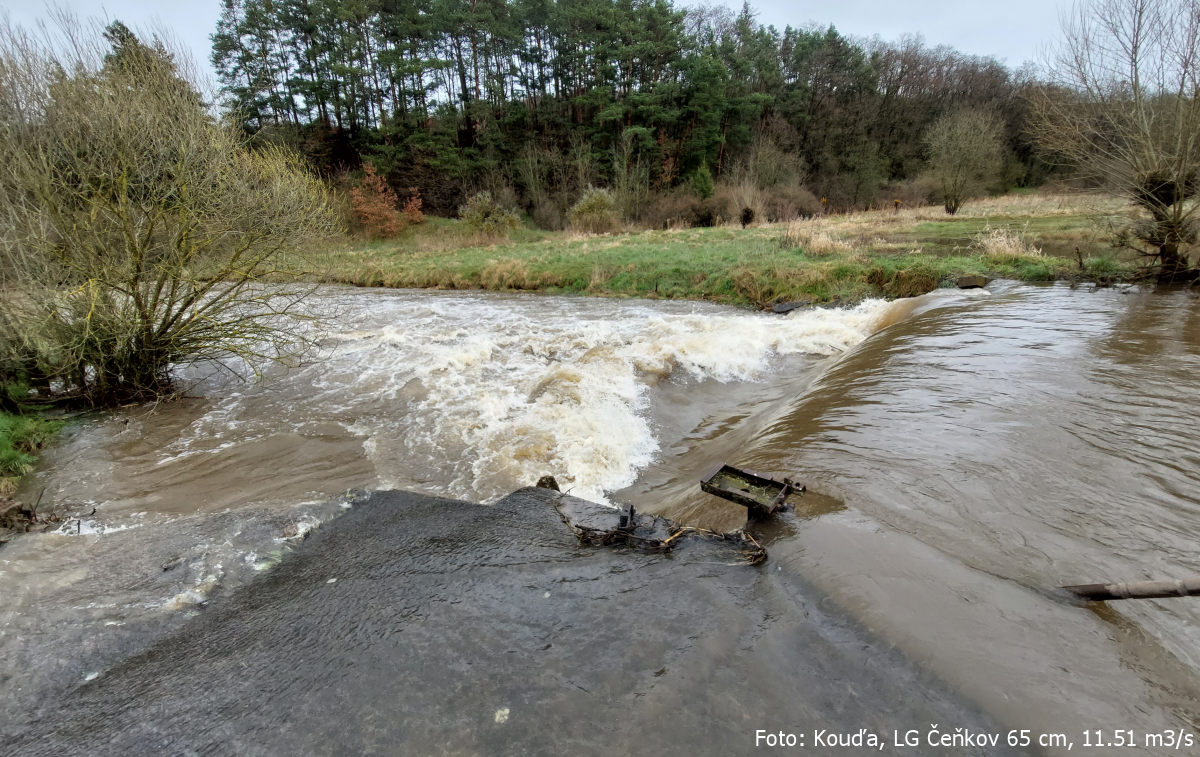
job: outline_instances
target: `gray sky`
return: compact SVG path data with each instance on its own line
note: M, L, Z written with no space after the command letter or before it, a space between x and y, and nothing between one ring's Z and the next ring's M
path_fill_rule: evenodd
M1070 0L1004 0L1000 2L981 2L977 0L840 0L836 2L790 2L786 0L759 0L750 4L758 10L758 21L778 27L833 24L841 33L858 37L879 36L885 40L895 40L906 34L921 34L930 46L947 44L971 55L992 55L1014 68L1039 57L1040 48L1057 38L1059 12L1070 5ZM165 24L192 53L200 67L209 71L209 35L214 31L219 12L219 0L177 0L173 2L138 0L70 0L60 3L81 18L120 19L137 30ZM28 26L47 16L47 7L39 0L0 0L0 6L13 22ZM740 10L739 0L724 3Z
M190 51L198 70L215 79L209 60L211 46L209 36L214 32L220 12L220 0L173 0L152 2L147 0L61 0L52 6L65 8L83 21L93 19L105 23L112 19L121 20L136 31L168 29L180 46ZM32 28L38 21L49 19L51 6L41 0L0 0L0 13L6 13L13 23Z
M1039 61L1042 47L1055 42L1059 35L1059 14L1071 8L1071 0L988 0L839 0L835 2L790 2L786 0L759 0L750 5L757 10L759 23L774 25L781 30L785 25L802 26L814 22L821 26L832 24L844 35L859 37L872 37L877 35L886 41L894 41L907 34L920 34L929 46L948 45L968 54L994 57L1014 69L1027 61ZM740 3L726 3L740 9Z

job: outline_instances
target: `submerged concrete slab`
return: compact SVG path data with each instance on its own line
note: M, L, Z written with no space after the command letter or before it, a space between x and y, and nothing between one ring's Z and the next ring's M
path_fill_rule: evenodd
M820 596L771 566L747 567L724 543L690 542L669 554L582 546L564 525L552 505L556 491L524 488L491 507L397 491L373 493L347 513L318 530L271 571L211 605L178 631L71 692L0 752L22 754L347 754L726 754L752 751L757 729L803 733L811 746L813 730L857 732L861 727L890 739L892 729L925 728L929 723L1004 732L855 625L820 606Z

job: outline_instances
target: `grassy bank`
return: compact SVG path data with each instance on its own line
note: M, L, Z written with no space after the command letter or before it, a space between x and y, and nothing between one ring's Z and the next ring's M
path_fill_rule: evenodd
M313 253L308 260L316 280L365 286L547 291L596 295L702 299L760 306L791 299L824 302L880 295L892 297L918 295L970 273L1040 282L1066 278L1119 280L1133 275L1134 262L1108 245L1101 218L1120 209L1115 203L1100 204L1091 196L1033 194L990 199L968 204L957 216L948 216L938 207L860 212L773 225L631 232L597 236L521 229L502 243L476 239L457 221L436 218L383 242L347 241Z
M61 421L51 420L35 415L16 415L0 411L0 497L11 496L15 490L20 477L29 471L36 462L39 451L52 440L62 424Z

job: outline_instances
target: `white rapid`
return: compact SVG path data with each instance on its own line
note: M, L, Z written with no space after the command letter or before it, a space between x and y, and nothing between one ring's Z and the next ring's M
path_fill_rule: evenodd
M242 383L223 373L192 374L192 402L152 409L138 408L90 423L52 459L48 495L57 501L79 500L105 511L192 511L335 494L347 488L408 487L474 500L490 500L551 473L580 496L596 499L633 483L665 443L650 410L652 390L667 378L674 386L761 383L786 366L811 365L810 356L832 356L864 340L895 306L876 299L848 309L818 310L773 316L705 304L327 288L309 306L324 318L322 349L303 368L270 368L264 384Z

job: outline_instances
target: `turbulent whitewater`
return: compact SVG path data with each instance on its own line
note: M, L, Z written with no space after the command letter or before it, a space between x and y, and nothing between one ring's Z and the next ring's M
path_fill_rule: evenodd
M202 509L291 498L334 494L351 487L411 488L476 500L491 500L550 473L580 496L598 499L633 482L664 444L649 408L654 388L666 378L676 385L760 383L782 368L842 352L872 334L894 305L875 299L852 308L797 312L780 317L703 304L345 289L324 289L309 305L325 324L321 351L300 369L271 368L264 383L243 383L222 372L184 374L194 400L176 407L140 409L98 421L78 437L77 455L67 446L48 492L68 501L87 491L84 503L126 510L178 509L158 501L165 493ZM104 476L115 465L121 475Z

